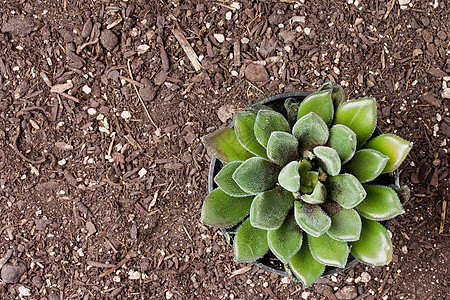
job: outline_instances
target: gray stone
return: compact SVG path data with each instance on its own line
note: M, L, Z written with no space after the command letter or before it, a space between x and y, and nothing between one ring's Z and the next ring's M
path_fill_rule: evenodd
M355 299L358 295L356 287L352 285L348 286L345 286L336 292L335 295L338 299Z
M249 81L254 82L263 82L269 80L269 76L264 66L259 64L248 64L245 70L245 76Z
M15 265L7 263L3 267L1 271L1 277L4 282L9 283L18 283L21 277L26 271L26 267L22 265Z
M118 42L118 38L117 35L110 30L106 29L101 32L100 38L100 42L103 47L107 50L110 51L114 49Z

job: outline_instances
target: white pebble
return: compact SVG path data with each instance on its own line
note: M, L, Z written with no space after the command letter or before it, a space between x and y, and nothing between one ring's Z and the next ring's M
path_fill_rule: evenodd
M95 115L97 112L95 108L89 108L87 111L89 115Z
M306 300L310 296L310 292L305 292L307 291L303 292L302 293L301 297Z
M141 273L137 271L130 270L128 273L130 281L131 280L137 280L141 278Z
M340 75L340 71L337 67L333 67L333 70L336 75Z
M249 43L249 39L245 37L244 36L241 40L241 43L244 44L248 44Z
M230 4L230 7L235 8L233 9L239 10L241 8L241 4L238 2L234 2Z
M167 291L165 294L166 299L171 299L173 297L173 293L171 291Z
M120 276L117 276L117 275L113 277L113 281L117 283L121 281L121 280Z
M281 280L282 283L287 284L290 282L289 278L287 277L283 277Z
M146 44L141 44L143 45L139 45L137 48L137 52L138 54L142 54L148 51L150 47L150 46Z
M238 76L239 75L237 71L233 70L231 72L232 77L233 76Z
M147 174L147 170L144 168L142 168L138 173L138 174L141 178Z
M224 35L222 34L214 34L215 39L220 43L222 43L225 39Z
M230 11L228 11L225 15L226 20L231 20L232 16L232 12Z
M85 256L84 255L82 247L81 249L80 247L77 251L78 255L81 257Z
M307 36L308 35L311 33L311 28L304 28L304 32Z
M67 163L66 159L62 158L64 159L62 159L58 161L58 165L62 166L66 164Z
M132 117L131 116L131 115L129 111L124 111L121 113L121 117L126 120Z
M18 287L19 294L19 298L21 299L25 296L31 296L31 292L30 289L22 285Z
M87 94L90 94L92 90L91 89L91 88L86 85L85 84L82 88L82 91Z
M305 23L305 16L293 16L292 18L292 22L294 23L296 22Z
M371 275L367 272L362 272L361 275L361 282L366 283L368 283L371 279Z

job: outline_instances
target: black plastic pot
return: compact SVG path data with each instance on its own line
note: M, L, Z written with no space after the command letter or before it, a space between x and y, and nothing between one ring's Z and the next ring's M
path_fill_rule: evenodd
M254 104L260 104L267 105L286 116L286 111L284 107L285 100L289 98L293 98L300 102L312 92L305 92L299 91L297 92L288 92L268 97ZM288 275L285 271L283 263L275 257L275 255L270 251L263 257L251 263L269 272L287 277ZM208 193L212 192L217 186L214 181L215 175L219 172L222 167L222 163L213 155L210 165L208 179ZM400 188L398 171L397 170L390 174L383 174L376 179L375 183L386 185L392 185L397 188ZM345 268L340 268L327 266L322 276L323 277L345 270L355 265L359 261L350 253ZM228 228L222 228L220 229L229 244L233 245L234 236L237 229L241 223ZM377 126L371 138L372 138L383 133ZM384 227L388 228L392 220L387 220L389 221L380 222Z

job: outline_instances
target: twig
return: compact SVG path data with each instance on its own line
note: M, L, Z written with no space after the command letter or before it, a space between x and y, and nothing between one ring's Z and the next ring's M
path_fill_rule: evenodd
M121 75L119 75L119 78L124 80L137 86L141 88L145 87L144 86L143 84L139 82L123 76Z
M35 160L33 160L25 156L18 148L18 141L21 131L21 126L19 125L17 129L17 132L13 138L13 146L12 144L13 149L16 153L18 155L24 160L32 164L40 164L45 162L46 161L46 157L44 156L42 156Z
M100 268L111 268L115 266L116 265L111 264L103 263L90 260L87 260L86 263L90 266Z
M444 200L442 204L441 222L440 225L439 234L442 234L444 230L445 221L446 217L447 201L448 200Z
M197 72L201 70L201 65L198 59L197 55L189 43L184 36L180 31L176 29L172 29L172 32L180 44L185 53L188 57L192 64L194 68Z
M11 249L9 249L6 253L0 260L0 270L9 259L12 255L13 254L13 250Z
M142 98L136 85L136 84L133 83L133 85L139 100L148 118L155 128L156 130L156 135L159 136L161 131L155 123L151 117L145 104ZM134 81L130 64L130 60L128 60L127 63L130 79Z
M114 272L124 265L126 263L133 258L137 256L137 254L135 251L131 251L127 253L124 259L119 262L119 263L115 265L109 270L101 274L100 275L99 277L101 278L110 274Z
M383 18L385 20L387 19L394 6L395 2L395 0L391 0L391 1L388 5L388 9Z
M79 46L78 47L76 51L76 54L80 54L83 49L88 46L96 44L99 41L98 38L96 38L92 41L90 41L86 42Z

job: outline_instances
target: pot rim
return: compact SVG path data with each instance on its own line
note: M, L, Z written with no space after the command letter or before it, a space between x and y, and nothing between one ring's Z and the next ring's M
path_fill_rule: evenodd
M303 91L294 91L274 95L265 98L251 105L262 105L271 104L274 102L278 102L286 100L288 98L295 98L298 100L302 100L313 92ZM212 192L216 186L214 178L220 167L221 162L213 154L212 156L208 176L208 193ZM351 268L359 262L350 252L349 254L346 266L342 268L327 266L321 277L328 276ZM264 270L281 276L288 277L287 272L264 263L267 253L265 256L251 263L263 269ZM241 223L227 228L220 228L220 230L226 239L228 244L232 245L234 237L229 234L241 224ZM396 188L400 188L399 181L399 175L398 170L395 170L390 178L392 182L391 182ZM377 125L371 137L379 135L383 133ZM380 222L386 229L391 225L392 219ZM233 127L233 123L230 123L229 127ZM271 252L269 249L269 255Z

